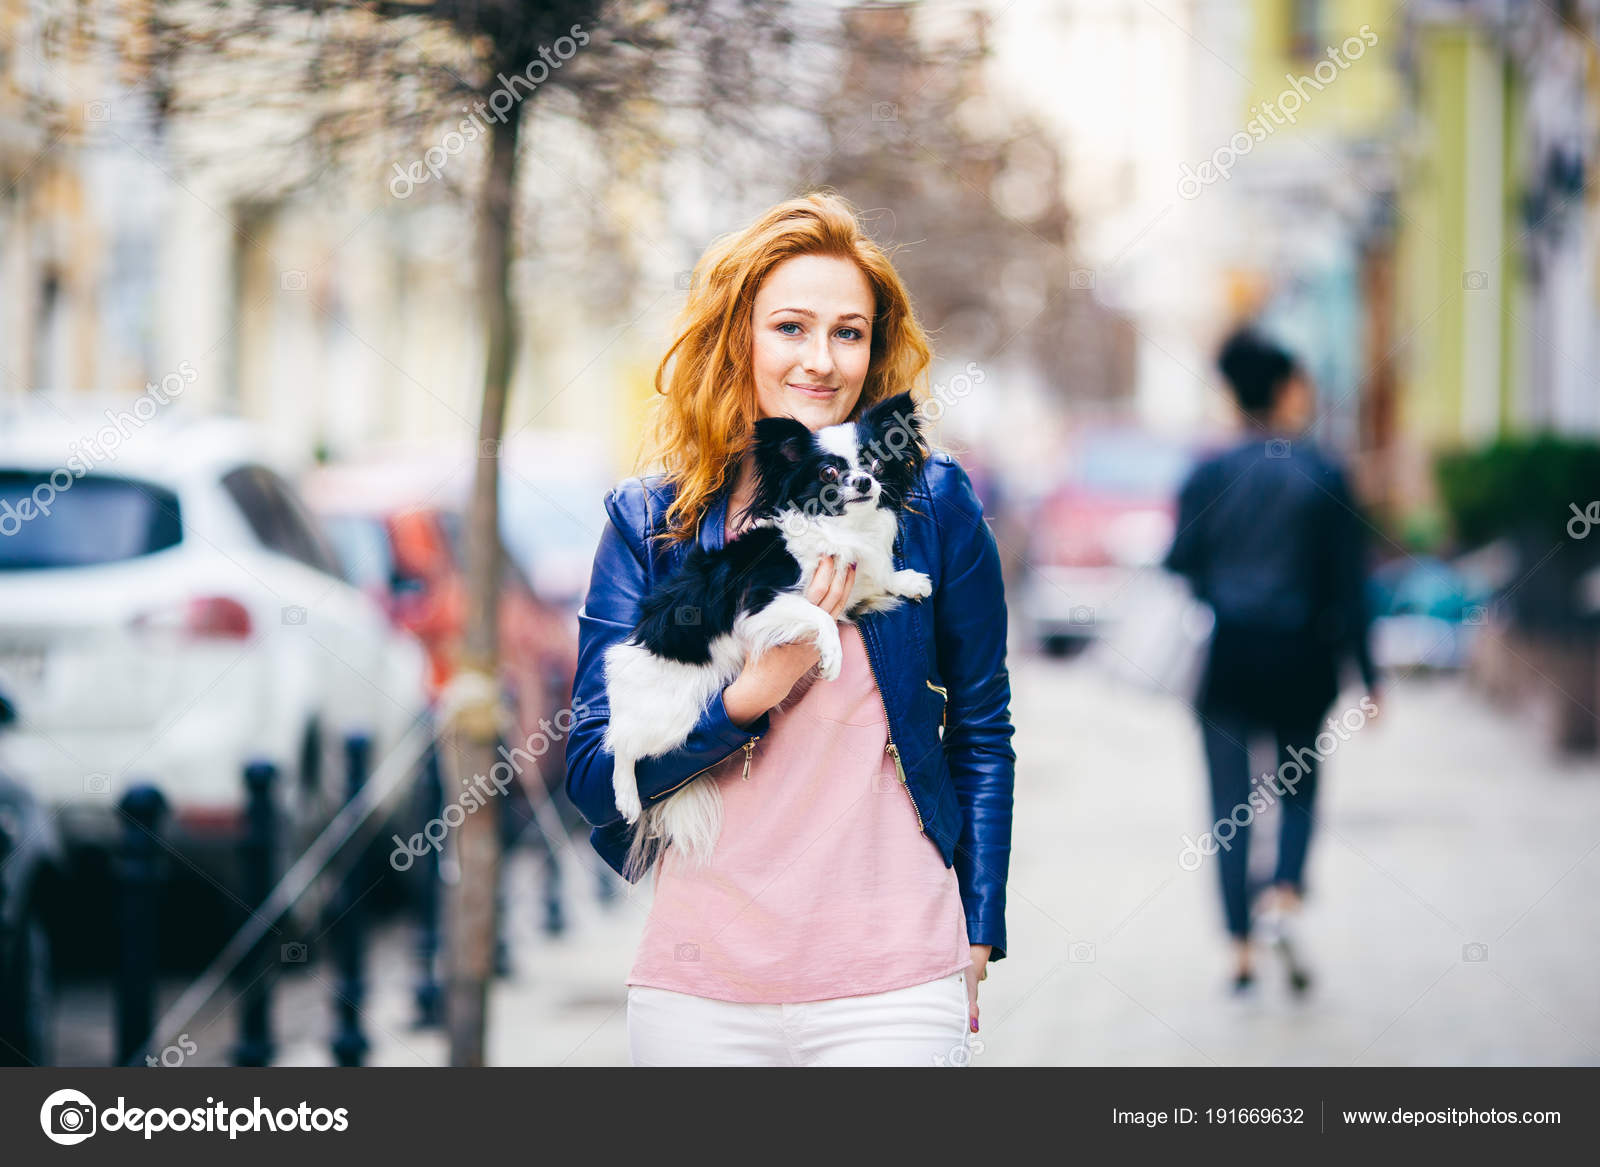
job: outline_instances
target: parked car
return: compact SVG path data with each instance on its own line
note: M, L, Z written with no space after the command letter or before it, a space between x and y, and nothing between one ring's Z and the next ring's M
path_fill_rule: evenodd
M54 820L40 806L30 790L10 774L4 760L4 739L15 722L14 709L5 694L0 692L0 1065L44 1065L52 1063L54 1018L50 925L58 910L64 859Z
M1373 653L1377 666L1385 670L1437 669L1454 670L1467 667L1475 637L1481 633L1492 592L1457 567L1431 556L1407 557L1388 562L1373 573L1369 589L1374 613Z
M1198 454L1193 444L1134 428L1100 428L1084 431L1071 443L1061 481L1044 495L1032 517L1022 582L1021 617L1031 641L1050 653L1062 653L1099 635L1126 615L1130 581L1139 573L1159 563L1172 539L1177 493Z
M180 855L226 887L235 886L234 858L243 823L245 765L258 759L277 765L286 852L296 852L344 801L343 742L353 732L371 737L375 764L426 708L425 657L415 638L395 632L378 605L343 578L335 554L257 431L237 420L152 420L124 435L107 457L89 459L85 440L111 445L106 415L8 425L0 433L0 672L20 715L9 750L44 805L57 815L68 846L105 849L115 838L117 801L130 784L147 780L162 789L171 808L171 843Z

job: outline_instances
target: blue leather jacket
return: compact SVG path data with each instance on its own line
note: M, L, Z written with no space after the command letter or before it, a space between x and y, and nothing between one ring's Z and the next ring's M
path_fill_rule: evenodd
M966 472L946 451L934 451L908 501L918 513L903 513L894 550L895 567L924 571L932 580L933 594L885 613L869 613L857 621L886 711L891 744L924 834L937 846L946 866L955 866L970 943L992 945L991 961L1005 958L1005 893L1011 842L1014 764L1006 661L1007 619L998 549ZM645 538L659 529L674 489L659 475L627 478L608 493L604 502L612 523L602 532L580 625L579 655L573 693L575 720L566 747L566 793L593 827L590 842L613 869L621 871L631 832L613 803L612 760L601 744L609 714L602 667L604 650L632 632L643 595L677 566L689 545ZM683 746L667 755L640 760L635 773L644 802L660 798L743 748L757 749L770 724L766 713L747 729L732 722L719 693ZM697 536L703 547L723 545L728 487L708 506Z

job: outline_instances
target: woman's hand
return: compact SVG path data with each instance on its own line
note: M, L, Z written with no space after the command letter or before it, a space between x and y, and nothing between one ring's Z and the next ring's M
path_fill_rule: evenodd
M798 681L820 661L820 651L814 641L806 640L778 646L747 662L741 673L724 691L724 703L731 721L743 727L748 726L787 696ZM842 616L856 577L856 566L853 562L840 571L833 556L823 556L804 597L837 619Z
M992 949L991 945L970 945L972 964L965 970L969 1012L969 1030L977 1033L979 1026L979 1010L977 999L979 981L986 979L986 968Z

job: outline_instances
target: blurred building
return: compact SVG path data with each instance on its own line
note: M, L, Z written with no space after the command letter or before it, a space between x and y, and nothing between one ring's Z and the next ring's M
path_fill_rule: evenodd
M482 330L475 306L474 226L469 199L432 189L403 199L389 185L399 147L351 151L334 167L311 139L317 101L252 103L305 65L305 59L178 59L156 33L151 0L111 0L88 8L61 0L0 0L0 395L136 394L186 361L200 375L168 409L232 413L260 421L301 454L352 454L390 440L469 439L476 434L482 385ZM573 207L591 207L593 190L570 184L555 191L529 181L526 201L552 235L513 272L527 314L507 421L508 433L523 427L604 429L630 362L562 266L581 261L592 234L572 229ZM527 166L579 166L588 144L572 123L541 126ZM450 177L469 187L479 167L463 156Z
M127 70L108 66L94 31L79 19L75 5L37 0L0 0L0 350L0 379L5 393L90 388L109 378L131 381L150 363L150 329L138 305L151 299L150 231L140 221L149 193L127 166L139 129L125 123L121 142L107 134L113 103L128 81Z
M1402 424L1408 452L1404 494L1416 500L1427 496L1427 453L1435 448L1475 444L1514 430L1600 431L1600 292L1595 283L1600 254L1595 166L1600 134L1600 5L1572 0L1551 4L1514 0L1505 3L1421 2L1411 7L1408 76L1412 98L1407 189L1400 229L1404 277L1398 324L1407 333Z
M1005 75L1056 128L1072 165L1066 182L1102 299L1131 316L1137 329L1136 401L1145 424L1182 431L1223 422L1232 411L1212 365L1222 333L1245 317L1259 318L1303 356L1323 391L1322 438L1347 450L1381 446L1392 410L1381 403L1393 390L1382 365L1393 270L1393 199L1399 181L1394 136L1403 96L1391 6L1360 0L1254 0L1246 4L1201 3L1164 9L1130 0L994 5L1004 18Z

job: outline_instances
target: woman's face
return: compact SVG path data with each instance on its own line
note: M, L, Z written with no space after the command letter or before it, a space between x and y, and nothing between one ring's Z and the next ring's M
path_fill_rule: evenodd
M752 363L758 417L792 416L813 431L845 421L859 399L869 365L874 298L868 280L852 260L833 256L805 255L793 257L773 268L757 291L752 312Z

